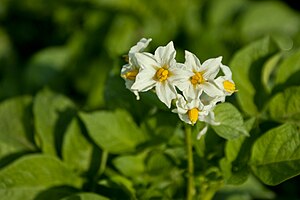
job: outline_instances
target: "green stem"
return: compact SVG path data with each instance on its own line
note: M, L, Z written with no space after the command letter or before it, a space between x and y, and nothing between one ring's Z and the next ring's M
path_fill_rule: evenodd
M108 155L108 151L104 150L103 150L101 158L101 161L98 173L98 176L100 176L104 173L106 166Z
M189 125L185 125L185 129L186 145L187 154L188 168L188 175L187 192L187 200L192 200L195 194L194 177L194 165L193 160L192 139L192 135L191 126Z

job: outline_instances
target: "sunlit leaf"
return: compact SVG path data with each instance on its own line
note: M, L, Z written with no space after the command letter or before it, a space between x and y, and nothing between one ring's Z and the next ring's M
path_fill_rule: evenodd
M264 101L265 96L262 85L261 80L261 72L263 64L268 57L273 55L277 50L276 44L271 39L267 37L253 43L245 47L236 53L231 61L230 65L232 70L233 75L233 79L236 83L238 91L236 94L238 102L245 113L252 116L256 116L259 112L265 102Z
M138 144L142 143L145 139L145 135L142 133L128 113L122 110L118 110L114 112L108 111L99 111L91 113L80 113L80 116L84 122L91 137L100 147L106 150L111 153L123 153L132 151L136 148Z
M299 123L300 117L300 100L299 102L300 96L300 87L290 87L285 90L281 93L279 93L272 98L269 103L268 107L268 111L270 115L271 118L277 121L283 122L290 121L294 122Z
M214 110L215 116L215 120L221 124L219 125L212 126L214 130L215 130L217 134L226 139L233 139L238 137L242 135L246 136L250 135L249 134L245 128L242 116L239 112L232 104L228 103L224 103L217 105L215 109Z
M37 135L37 142L40 146L43 152L51 155L55 155L60 152L61 144L63 135L65 130L66 130L67 126L74 114L75 110L74 104L70 100L64 96L59 94L54 93L47 89L43 89L45 90L40 91L35 98L34 103L33 112L34 110L35 123L35 127Z
M254 144L252 150L251 160L250 161L251 167L255 175L262 180L265 184L272 185L276 185L282 182L295 176L300 174L300 133L299 128L295 125L286 123L280 126L272 129L268 131L257 140Z
M54 157L43 155L29 155L21 158L4 168L0 172L0 195L2 200L13 200L33 199L39 193L47 188L56 186L65 185L76 187L80 187L82 183L82 179L78 177L59 160Z
M89 142L85 136L84 136L79 123L77 119L73 119L66 131L65 136L63 140L62 151L62 156L65 163L66 163L72 168L77 171L82 172L87 171L91 163L92 157L93 145Z
M95 193L81 193L77 194L61 199L62 200L109 200L109 198L99 195Z
M25 151L31 151L35 150L35 146L33 143L33 131L30 125L32 116L30 110L31 110L32 98L29 96L21 96L23 97L18 97L6 100L0 104L0 122L1 120L0 127L0 158L8 155L13 153L17 153Z

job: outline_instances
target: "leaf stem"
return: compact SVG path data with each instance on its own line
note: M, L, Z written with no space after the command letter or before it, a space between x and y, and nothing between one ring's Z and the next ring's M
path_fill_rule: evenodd
M192 135L191 126L187 124L186 123L185 127L186 149L187 153L188 169L188 174L187 191L187 200L192 200L195 194L194 179L194 169L193 156Z

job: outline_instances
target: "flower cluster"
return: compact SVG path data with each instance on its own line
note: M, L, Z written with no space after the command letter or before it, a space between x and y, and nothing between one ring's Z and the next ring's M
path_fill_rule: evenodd
M185 122L193 125L198 121L206 122L207 124L218 125L214 118L213 110L218 102L224 102L226 96L230 95L236 91L230 68L221 63L222 57L213 58L207 60L201 64L198 58L191 52L185 50L185 63L179 63L175 61L176 52L172 41L165 46L161 46L156 49L154 54L144 52L145 49L152 40L143 38L135 45L131 48L128 54L128 63L122 67L121 74L125 81L127 88L135 94L138 101L139 97L139 92L144 92L153 89L160 100L170 109L173 101L177 107L171 111L178 113L180 119ZM198 137L206 133L207 125L200 133ZM219 76L220 72L224 75Z

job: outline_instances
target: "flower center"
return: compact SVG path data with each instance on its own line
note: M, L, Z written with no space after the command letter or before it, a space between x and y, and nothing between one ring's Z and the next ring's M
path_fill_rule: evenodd
M188 114L189 120L191 121L193 125L197 122L199 114L199 112L198 108L194 108L190 110L189 109Z
M166 80L168 78L169 72L167 69L163 68L159 68L156 72L155 76L156 78L157 79L161 82Z
M126 72L124 76L125 78L131 80L135 80L136 77L138 73L138 71L139 70L135 69L134 70Z
M200 84L206 81L204 79L201 72L195 72L194 74L190 79L190 80L193 85Z
M235 86L235 84L227 80L223 82L223 85L226 92L232 93L236 91Z

